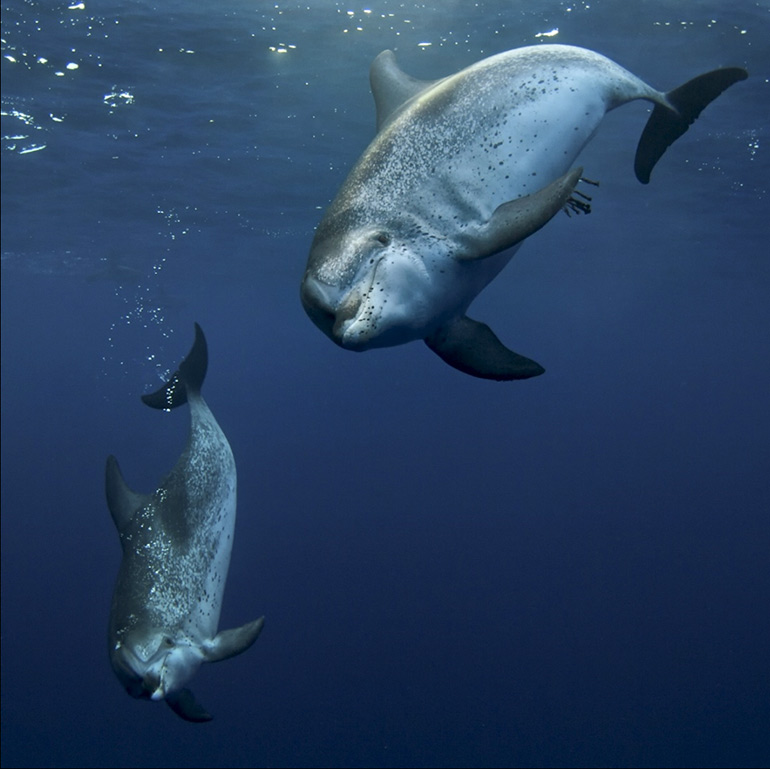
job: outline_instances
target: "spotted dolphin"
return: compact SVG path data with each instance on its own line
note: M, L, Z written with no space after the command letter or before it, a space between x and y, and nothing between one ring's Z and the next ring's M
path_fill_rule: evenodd
M571 166L608 111L639 98L655 105L636 149L635 176L646 184L657 161L711 101L732 84L748 76L742 68L723 68L703 74L667 93L658 91L608 58L587 49L562 45L539 45L512 50L485 59L453 75L434 81L420 81L400 71L392 51L384 51L373 62L370 77L377 113L377 134L351 171L317 228L301 287L301 302L313 322L339 346L357 352L421 339L448 364L470 375L497 380L523 379L544 373L541 365L506 348L488 326L465 315L473 299L503 269L523 240L541 228L560 210L591 211L586 186L577 189L583 170Z
M210 715L195 699L187 685L202 663L223 660L247 650L257 638L265 621L263 617L234 629L217 632L232 546L236 513L236 468L230 445L202 396L201 387L207 371L207 344L201 328L195 323L195 344L168 383L155 393L141 397L149 407L167 410L189 403L191 423L187 444L176 465L152 494L137 494L126 485L114 455L107 458L106 491L108 506L120 536L122 558L112 601L109 624L109 655L113 670L130 695L137 698L163 700L183 719L195 722L212 720Z

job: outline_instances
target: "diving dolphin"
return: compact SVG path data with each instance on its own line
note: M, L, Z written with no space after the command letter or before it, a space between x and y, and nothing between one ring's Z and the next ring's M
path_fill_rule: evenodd
M732 84L748 76L743 68L725 68L706 73L667 93L659 92L605 56L583 48L560 45L538 45L504 52L481 61L449 77L430 82L416 80L398 69L393 52L384 50L373 62L370 77L377 113L377 135L358 160L316 230L301 288L301 302L313 322L341 348L358 351L422 340L448 364L470 375L495 380L523 379L544 373L541 365L506 348L488 326L466 316L472 300L505 266L523 240L541 228L561 209L590 212L589 196L577 188L583 169L570 167L609 110L641 98L655 105L639 143L635 163L636 177L646 184L657 161L709 103Z
M191 425L186 447L176 464L155 492L144 496L128 488L114 456L107 458L106 491L108 506L120 536L122 559L112 601L109 625L109 655L114 672L132 697L164 701L183 719L195 722L212 720L186 686L203 662L221 661L247 650L256 640L264 624L264 616L235 629L217 632L224 589L230 560L236 513L236 469L230 445L202 396L201 388L207 369L207 345L202 331L196 322L194 345L169 382L154 394L142 396L142 400L153 408L169 410L189 402Z

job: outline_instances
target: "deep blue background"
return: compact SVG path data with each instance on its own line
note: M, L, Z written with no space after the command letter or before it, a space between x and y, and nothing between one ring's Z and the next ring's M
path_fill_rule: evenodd
M595 0L588 2L292 2L222 1L41 3L2 2L2 762L4 766L229 766L768 765L770 752L770 261L767 251L770 36L768 3ZM601 180L591 217L558 217L529 241L472 308L506 343L547 367L543 377L508 385L475 380L447 367L421 343L357 355L338 349L310 323L298 302L298 288L314 228L349 168L373 135L374 114L366 72L376 53L390 46L405 70L426 80L448 74L491 53L540 41L578 44L603 52L664 91L718 65L746 66L752 77L726 92L664 157L646 188L633 179L633 153L650 107L638 102L611 114L581 160L589 177ZM249 653L201 670L192 688L216 720L200 727L179 721L166 707L132 701L114 678L106 656L106 624L120 546L102 494L104 461L115 452L131 486L149 492L174 463L185 441L187 413L158 414L139 402L188 351L196 319L207 333L211 361L204 393L233 446L239 471L239 519L221 626L229 627L266 614L265 632Z

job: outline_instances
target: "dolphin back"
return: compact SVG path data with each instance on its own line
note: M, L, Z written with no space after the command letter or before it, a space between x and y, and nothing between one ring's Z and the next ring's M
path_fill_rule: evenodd
M206 375L208 362L207 343L204 335L199 325L195 322L195 338L192 348L177 370L166 384L153 394L142 395L142 401L150 407L161 410L170 410L185 404L188 399L188 394L199 393Z

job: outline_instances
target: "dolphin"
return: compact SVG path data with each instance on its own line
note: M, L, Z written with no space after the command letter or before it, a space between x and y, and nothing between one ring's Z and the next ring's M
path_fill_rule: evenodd
M524 240L546 224L559 210L590 213L590 196L577 184L588 182L572 164L609 110L641 98L655 105L639 142L635 162L636 177L646 184L657 161L709 103L732 84L747 77L746 70L734 67L710 71L667 93L656 90L613 61L594 51L566 45L538 45L507 51L478 62L453 75L434 81L421 81L401 72L391 51L383 51L372 63L370 78L377 114L377 134L351 171L323 217L315 233L301 287L301 302L313 322L339 346L357 352L421 339L448 364L468 374L494 380L525 379L545 372L537 362L508 350L488 326L465 314L474 297L501 271Z
M191 424L186 446L177 463L155 492L146 495L134 492L126 485L114 455L108 458L106 469L106 494L108 506L120 536L122 558L112 601L108 633L110 661L115 674L132 697L166 702L176 714L187 721L202 722L212 719L186 686L203 662L215 662L242 653L255 642L264 624L264 616L235 629L217 632L224 589L230 560L236 513L236 469L230 445L202 396L201 388L207 369L207 343L200 327L196 322L194 346L167 384L155 393L141 397L152 408L167 410L189 403Z

